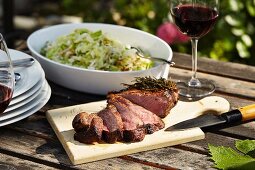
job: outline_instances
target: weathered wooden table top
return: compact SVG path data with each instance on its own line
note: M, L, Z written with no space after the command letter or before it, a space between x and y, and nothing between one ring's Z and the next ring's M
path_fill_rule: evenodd
M45 116L45 112L50 109L57 108L106 99L105 96L100 96L73 91L49 82L52 89L52 95L48 103L42 109L26 119L0 128L0 169L94 169L191 169L213 169L213 163L210 159L208 151L208 143L215 145L234 146L234 142L238 139L255 139L255 122L251 122L244 124L211 132L206 132L206 139L164 148L99 161L73 166L70 161L66 153L47 120ZM213 95L221 96L227 99L231 105L231 109L255 103L255 67L245 65L215 61L210 59L200 58L198 65L199 72L197 77L210 79L216 84L217 88ZM189 55L174 53L173 61L177 64L169 70L171 79L188 79L190 76L191 57Z

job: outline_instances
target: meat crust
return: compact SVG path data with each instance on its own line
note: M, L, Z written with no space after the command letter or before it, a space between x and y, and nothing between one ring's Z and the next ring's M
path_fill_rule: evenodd
M117 93L117 94L131 101L131 102L143 107L148 110L154 113L161 118L163 118L167 116L172 108L176 105L179 98L178 91L162 90L155 91L138 90L135 89L131 90L123 91L119 93Z
M96 114L91 114L84 112L80 112L82 113L77 114L74 118L72 122L72 125L75 131L78 132L83 131L87 131L89 129L91 122L94 116L95 118Z
M108 103L114 105L117 109L120 114L121 118L123 122L123 130L124 128L123 137L124 141L129 142L135 141L139 141L143 140L145 136L145 131L146 133L142 120L134 113L129 111L131 110L127 107L127 106L122 103L118 101L117 96L112 96L108 101ZM136 134L138 135L135 135Z
M112 95L111 98L115 98L118 102L123 104L127 109L128 107L128 112L132 113L139 117L143 123L143 127L145 128L147 134L151 134L163 128L164 128L164 124L162 120L156 115L148 110L140 106L135 104L128 100L120 96L116 95Z
M94 142L98 142L101 141L103 129L104 128L103 121L102 119L95 114L90 114L93 116L86 116L88 113L83 112L83 114L79 115L79 113L75 119L74 124L76 126L75 130L76 132L74 135L74 139L82 143L90 144ZM76 122L82 122L86 127L87 128L83 128L83 127L79 125L80 126L76 125L79 124ZM89 124L86 124L89 122L88 119L91 120ZM79 121L76 121L77 120ZM85 122L87 123L84 123Z
M120 114L117 110L115 106L109 104L106 108L98 112L97 114L103 121L105 128L103 131L103 140L108 143L114 143L117 141L121 141L123 137L123 123Z

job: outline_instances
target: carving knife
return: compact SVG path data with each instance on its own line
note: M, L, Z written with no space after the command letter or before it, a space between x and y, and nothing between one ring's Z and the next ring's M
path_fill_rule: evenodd
M164 130L166 131L170 131L183 130L196 127L205 128L213 127L218 126L227 126L235 123L239 123L255 119L255 104L251 105L250 105L243 107L241 107L237 109L227 112L223 113L219 115L209 114L205 114L192 119L186 120L169 127Z

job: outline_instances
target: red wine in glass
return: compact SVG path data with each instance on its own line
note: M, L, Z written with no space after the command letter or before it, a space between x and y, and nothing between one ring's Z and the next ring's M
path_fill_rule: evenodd
M5 111L9 104L12 98L12 89L4 85L0 84L0 113L3 113Z
M181 32L189 36L189 37L193 37L198 38L203 36L209 32L213 27L215 23L218 16L218 12L215 10L211 8L197 5L187 4L185 5L181 5L173 8L172 11L172 15L175 21L175 23L179 28Z
M179 89L179 94L186 97L191 98L199 98L204 97L213 93L216 87L213 83L205 79L201 80L197 79L197 49L198 39L203 36L207 34L213 27L219 15L218 11L219 1L217 0L170 0L170 12L174 22L182 33L185 34L191 38L192 52L192 75L190 80L186 81L181 80L177 82Z
M1 33L0 34L0 62L4 62L6 63L5 65L1 67L0 74L0 114L4 113L4 112L8 106L12 98L14 87L14 81L15 81L13 68L10 55L9 56L9 51L4 39Z

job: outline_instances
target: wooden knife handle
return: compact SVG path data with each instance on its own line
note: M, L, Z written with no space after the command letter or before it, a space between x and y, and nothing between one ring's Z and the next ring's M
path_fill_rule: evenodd
M251 105L250 105L243 107L239 108L238 110L241 112L242 116L242 121L245 121L255 119L255 104Z

